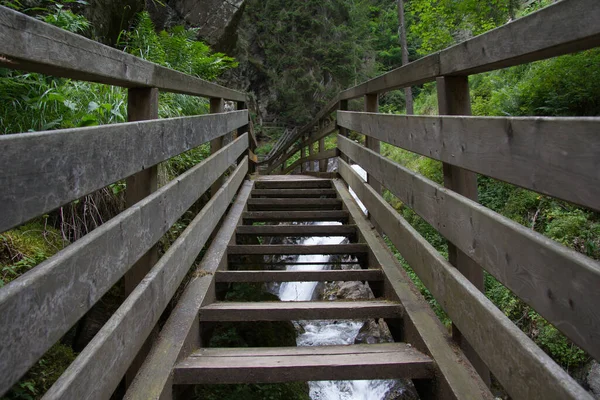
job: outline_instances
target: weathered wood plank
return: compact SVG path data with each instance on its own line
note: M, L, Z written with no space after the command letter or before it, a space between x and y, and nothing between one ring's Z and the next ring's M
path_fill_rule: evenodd
M291 172L300 165L300 166L309 161L313 161L317 160L328 159L337 157L337 149L331 149L321 153L319 153L308 156L302 157L287 167L283 170L282 174L287 174Z
M287 198L312 198L331 197L335 197L336 193L334 189L257 189L252 192L252 198L264 197Z
M382 271L378 269L353 269L351 270L331 270L309 271L300 270L294 271L220 271L216 273L216 282L305 282L314 281L321 282L344 281L381 281L383 278Z
M81 80L96 82L125 87L155 87L164 91L209 97L221 97L235 101L246 101L246 94L188 75L158 65L43 22L7 8L0 6L0 55L0 65L10 68Z
M337 199L305 199L277 198L270 198L266 199L250 199L248 202L248 210L253 211L302 210L308 209L331 210L337 210L341 209L341 201Z
M539 234L435 183L375 153L340 136L337 140L341 150L365 169L381 180L382 184L435 228L445 237L494 276L514 293L595 358L600 358L600 311L595 305L600 303L600 263Z
M0 188L0 203L2 207L0 214L0 233L42 214L133 174L148 168L237 128L248 120L247 110L220 114L138 122L83 128L0 136Z
M446 329L432 310L429 304L419 292L405 270L399 263L379 234L372 226L342 181L336 181L335 186L357 226L359 233L364 241L368 245L373 256L370 262L379 264L384 274L386 298L393 300L400 301L404 308L404 316L398 328L391 327L395 340L409 342L417 349L431 356L435 361L440 375L436 375L435 385L425 385L427 393L418 393L426 397L431 397L443 399L493 399L492 394L461 352L451 340Z
M226 210L245 177L248 169L248 160L244 159L216 194L204 207L133 292L98 333L90 343L46 394L43 399L104 399L111 396L118 385L127 367L153 328Z
M403 313L401 305L392 302L372 300L373 301L332 301L284 302L216 302L201 308L199 313L201 321L229 322L254 321L279 321L302 320L335 319L397 318L401 318Z
M477 117L456 117L450 116L434 117L338 112L338 123L350 129L417 153L526 188L599 210L600 205L600 137L598 133L600 118L545 118L535 117L513 118Z
M237 195L235 202L224 219L221 227L214 238L198 269L199 273L194 276L185 289L175 308L161 331L160 335L131 386L125 395L125 399L130 400L144 399L151 400L165 399L170 398L172 381L172 370L177 360L189 355L194 349L189 347L188 339L192 338L191 342L199 342L198 312L201 306L212 299L209 293L214 282L214 274L226 261L226 255L227 247L233 237L235 229L240 221L242 213L253 186L253 182L245 181Z
M348 215L346 211L289 211L285 212L279 211L256 211L244 213L244 220L246 223L261 222L290 222L327 221L347 222Z
M233 245L228 248L228 255L249 255L253 254L268 255L295 255L318 254L358 254L365 253L369 250L366 245L359 243L353 244L319 245Z
M356 225L264 225L262 226L239 226L236 231L237 235L275 236L301 237L324 236L348 236L356 234Z
M331 181L327 179L312 179L296 180L286 176L284 180L276 180L272 181L266 180L257 180L255 184L255 189L317 189L326 188L331 189Z
M209 103L209 109L210 113L222 113L224 110L224 98L210 98ZM213 154L222 148L225 142L225 134L210 141L210 153ZM211 187L211 196L215 194L219 190L223 183L224 177L225 176L221 176L215 181Z
M7 390L102 297L144 253L160 239L177 220L246 149L248 138L244 135L201 163L63 250L0 290L0 337L11 338L10 345L0 347L0 392Z
M380 225L387 236L399 251L484 361L494 375L513 398L576 399L591 399L588 393L577 384L569 375L538 347L476 288L450 264L405 220L384 200L374 192L349 165L340 160L340 173ZM441 210L449 210L448 206L436 205ZM557 277L558 281L568 285L568 281ZM521 248L523 240L520 243L513 248Z
M392 343L394 344L279 348L255 348L240 352L227 349L205 349L178 363L174 371L174 381L178 384L200 384L267 383L322 380L373 379L404 378L409 379L433 377L433 363L430 358L404 343Z

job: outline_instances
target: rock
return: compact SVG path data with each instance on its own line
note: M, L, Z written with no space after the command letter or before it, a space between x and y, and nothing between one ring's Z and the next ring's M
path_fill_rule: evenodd
M392 336L385 322L381 318L377 321L373 319L365 321L355 339L354 344L369 344L384 343L393 342Z
M336 282L333 288L327 291L329 300L342 299L353 300L366 299L373 298L373 295L368 285L361 282Z
M144 11L144 0L97 0L90 1L88 6L83 9L84 16L89 20L93 27L97 40L109 45L115 45L119 36L123 30L127 30L132 24L137 13Z
M418 400L419 397L414 386L411 381L405 380L398 380L395 384L389 391L383 400Z
M600 399L600 364L596 361L592 361L587 374L586 378L586 382L590 392L596 399Z

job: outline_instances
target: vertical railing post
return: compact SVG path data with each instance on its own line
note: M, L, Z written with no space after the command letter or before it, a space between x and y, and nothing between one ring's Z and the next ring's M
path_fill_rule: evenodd
M302 135L300 139L301 143L301 148L300 157L301 159L306 157L306 146L304 145L304 141L306 137L306 135ZM300 164L301 168L301 173L305 172L306 168L305 162L301 162Z
M210 113L222 113L224 110L224 102L223 98L210 98ZM214 139L210 143L210 151L212 155L223 147L224 136ZM215 181L211 187L211 196L214 196L223 184L223 177L221 176Z
M339 110L344 111L348 111L348 100L340 100L339 105ZM338 131L341 136L348 137L348 130L338 125ZM349 161L347 156L342 154L340 158L346 162L348 162ZM337 122L337 118L336 116L336 120Z
M248 147L248 151L254 153L256 149L254 141L252 140L252 136L250 123L249 123L237 129L236 138L245 133L248 132L249 145ZM249 168L248 173L256 173L256 164L250 160L249 156ZM245 102L238 101L236 105L237 110L246 110L247 106ZM247 117L250 118L250 116Z
M158 119L158 101L159 93L157 88L130 88L128 92L128 102L127 109L129 122ZM125 203L128 208L137 203L158 189L158 165L147 168L131 176L126 179ZM125 297L129 296L158 260L158 246L154 246L141 257L124 276L124 285ZM140 350L126 373L125 380L126 387L131 384L151 347L151 338L149 338Z
M438 106L440 115L471 115L471 107L468 80L468 76L446 76L437 78ZM477 180L477 174L443 162L444 186L474 201L478 201ZM481 291L485 292L484 281L484 276L482 268L464 253L448 241L449 261ZM490 382L489 370L479 356L462 335L456 326L452 325L452 337L461 347L485 383L489 386Z
M314 143L310 143L308 147L308 155L310 156L314 154ZM314 161L309 161L308 164L308 171L316 171ZM315 135L318 129L318 125L315 127L313 127L312 134L313 135L310 134L308 135L309 137Z
M327 172L327 161L329 160L323 159L319 161L319 172ZM319 153L323 153L325 150L325 138L321 138L318 143L319 143Z
M365 112L378 112L379 106L379 94L366 94L364 101L364 106ZM376 152L376 153L380 153L380 141L372 138L368 136L365 136L365 146L370 149ZM367 182L378 194L382 195L382 188L381 183L376 180L369 174L367 174ZM377 230L380 234L382 231L374 219L372 219L369 212L369 218Z

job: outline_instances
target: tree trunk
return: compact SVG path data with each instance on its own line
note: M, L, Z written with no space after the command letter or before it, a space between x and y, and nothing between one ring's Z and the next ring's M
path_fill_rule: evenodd
M406 30L404 14L404 0L398 0L398 11L399 27L398 31L400 43L402 50L402 65L405 65L409 63L409 57L407 45ZM413 103L412 91L411 87L405 87L405 92L406 114L410 115L414 114Z

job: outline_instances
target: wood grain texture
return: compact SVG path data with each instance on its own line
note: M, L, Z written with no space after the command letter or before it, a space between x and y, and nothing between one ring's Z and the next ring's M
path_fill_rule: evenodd
M537 346L475 287L437 252L425 239L384 200L372 190L350 166L342 161L339 166L341 175L376 219L387 236L430 291L435 298L489 367L494 375L513 398L576 399L591 399L588 393L577 384L568 374ZM523 238L516 237L522 242L512 248L522 248ZM556 281L566 285L566 280L555 277ZM449 210L448 206L444 207L435 205L438 209ZM528 277L524 272L520 278ZM437 190L448 191L441 187ZM493 232L489 229L483 232Z
M255 184L255 189L331 189L332 185L330 180L326 179L297 179L297 177L286 177L282 176L276 177L275 175L274 180L257 180Z
M239 351L225 348L203 349L177 364L174 373L174 382L180 384L200 384L267 383L326 380L378 379L397 378L431 378L433 374L433 364L430 358L404 343L387 343L385 344L338 346L275 348L250 348Z
M217 282L310 282L357 281L381 281L383 277L382 271L378 269L352 269L350 270L331 270L309 271L300 270L288 271L221 271L217 272L216 279Z
M248 138L244 135L223 149L90 233L0 290L0 336L11 339L10 345L0 347L0 392L6 391L106 293L144 253L160 239L177 220L247 148Z
M304 210L308 209L329 210L337 210L341 209L341 201L337 199L305 199L277 198L269 198L267 199L250 199L248 202L248 209L251 211L287 210Z
M356 232L356 225L264 225L262 226L241 226L237 228L236 235L276 236L298 237L327 236L345 236L354 235Z
M373 256L370 262L380 265L385 279L385 292L386 298L400 302L404 308L404 316L400 323L400 338L394 337L396 341L401 340L412 344L416 349L429 355L435 360L438 372L434 384L424 385L425 389L418 391L422 398L432 397L442 399L486 399L490 400L494 397L462 353L452 341L448 334L446 327L441 324L438 318L397 259L392 253L383 239L368 220L341 179L335 182L335 186L344 202L346 207L356 224L363 241L368 245Z
M45 395L44 399L104 399L111 396L119 383L127 367L148 336L220 220L244 179L248 169L248 162L245 158L216 194L203 208L162 257L145 278L97 334L91 342ZM129 339L123 341L124 336Z
M235 129L247 121L247 110L220 114L128 123L94 127L9 135L0 135L0 188L0 203L2 207L0 214L0 232L4 231L135 173L146 169Z
M556 197L600 211L600 137L597 133L600 126L600 118L526 117L520 118L472 117L456 117L452 116L432 117L338 112L338 123L345 127L419 154L539 192Z
M394 302L373 300L371 301L312 301L302 302L298 301L288 302L215 302L200 309L200 321L238 322L245 321L280 321L303 320L334 319L396 318L401 318L403 313L400 305Z
M268 198L274 197L275 198L310 198L335 197L336 193L334 189L257 189L252 192L252 197L255 198L265 197Z
M354 254L367 253L368 247L363 244L359 243L355 244L317 245L233 245L228 248L228 255L248 255L252 254L269 255L296 255L319 254Z
M197 271L205 271L195 275L188 284L176 306L164 326L158 339L144 363L134 382L125 395L125 400L134 400L141 399L154 400L170 398L172 385L172 370L176 362L192 353L195 348L186 347L190 337L199 342L198 312L201 306L213 300L209 294L214 286L214 274L226 261L227 246L233 238L235 229L241 220L241 216L253 185L252 181L245 181L237 194L235 202L223 220L221 227L212 241L199 266Z
M496 213L342 137L338 137L338 145L343 152L381 180L383 185L428 222L444 236L570 338L594 357L600 358L600 311L595 305L600 303L600 291L596 290L600 285L600 263L568 248Z
M336 221L344 223L348 218L347 212L342 210L338 211L320 211L257 211L244 213L244 220L246 223L261 222L296 222L319 221Z
M246 101L246 94L233 90L152 63L78 35L48 24L5 7L0 6L0 52L2 56L0 64L5 67L80 80L96 82L125 87L155 87L163 91L209 97L221 97L235 101Z

